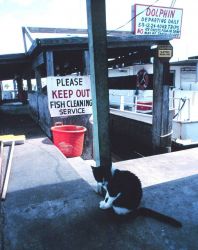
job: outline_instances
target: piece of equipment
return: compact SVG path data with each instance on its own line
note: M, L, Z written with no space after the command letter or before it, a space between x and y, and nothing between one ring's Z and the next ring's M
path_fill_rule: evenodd
M15 145L22 144L25 142L25 136L23 135L14 135L10 134L8 135L4 135L0 136L1 147L0 148L1 149L0 154L0 189L1 199L4 200L6 196L8 185L11 169L12 161L14 150ZM4 146L10 146L10 149L8 153L8 158L7 163L4 170L3 166Z

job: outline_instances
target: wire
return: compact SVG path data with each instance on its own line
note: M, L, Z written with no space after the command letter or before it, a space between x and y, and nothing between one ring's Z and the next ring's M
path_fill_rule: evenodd
M181 98L179 99L183 102L181 107L179 108L177 113L173 116L173 119L177 117L178 116L180 112L183 108L185 104L187 99L185 98Z
M176 3L176 0L172 0L170 7L174 7L175 3Z
M135 18L143 13L151 7L155 5L154 4L158 2L160 0L156 0L153 4L150 5L142 11L137 14L133 17L127 22L124 24L120 26L114 30L107 33L108 34L113 33L111 32L116 31L124 27L129 23L135 19Z

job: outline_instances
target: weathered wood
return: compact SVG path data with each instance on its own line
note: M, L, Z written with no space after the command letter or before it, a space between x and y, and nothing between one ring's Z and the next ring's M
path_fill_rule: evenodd
M22 27L22 29L23 33L27 36L30 41L31 42L35 41L34 40L29 33L29 32L26 27Z
M18 93L19 99L23 94L22 95L23 92L23 80L21 76L17 76L16 79L17 85Z
M24 45L25 51L25 53L27 53L27 49L26 36L27 36L31 43L32 41L33 43L33 38L31 37L29 33L25 27L22 27L22 33Z
M90 75L90 64L89 55L89 51L84 51L83 57L84 69L84 73L83 71L84 75Z
M3 163L4 149L4 144L2 140L0 143L0 194L2 194L3 182L3 173L4 175L3 170Z
M111 158L110 144L109 123L109 105L108 82L107 53L106 28L105 1L105 0L98 1L92 0L87 0L87 11L88 25L89 45L90 61L91 83L92 90L93 108L93 117L94 123L93 127L94 141L94 157L96 162L96 166L102 165L106 167L107 173L106 177L107 179L111 168L112 163Z
M12 54L0 55L0 64L21 63L29 63L30 60L29 59L24 53L20 53L18 54Z
M12 162L14 149L15 143L15 141L12 141L8 158L8 164L6 168L6 173L3 185L2 193L1 195L1 199L3 200L5 199L8 187L8 186L10 175Z
M32 67L34 70L37 66L38 67L46 62L44 60L44 56L43 52L41 53L35 58L33 62Z
M23 41L24 45L25 53L27 53L27 46L25 34L25 27L22 27L22 31Z
M198 61L196 64L196 82L198 82Z
M166 41L171 37L151 36L142 36L131 35L127 36L111 36L107 37L107 46L109 49L112 48L137 48L146 47L144 46L150 47L154 45L156 45L164 39ZM55 50L75 50L88 49L88 38L86 37L68 37L66 38L52 38L36 39L32 45L32 48L30 48L29 53L30 55L38 46L40 47L44 47L49 46Z
M43 27L27 27L25 28L29 30L29 32L34 33L51 33L68 34L87 34L88 32L88 30L86 29L80 29L62 28L57 28L49 27L51 28ZM121 31L109 30L108 29L107 34L114 35L131 35L131 32L129 31Z
M37 87L37 91L39 92L43 91L42 90L41 75L40 70L39 68L35 68L35 75Z
M89 30L85 29L79 29L65 28L41 27L26 27L26 31L27 33L27 29L30 33L50 33L75 34L87 34ZM151 40L170 40L176 37L173 35L157 35L159 36L149 35L150 36L146 35L138 36L134 35L131 31L111 30L107 30L106 32L107 36L129 36L138 37L138 39L142 39L145 40L145 36L146 37L150 38L146 40L149 40L151 37Z
M171 130L172 128L170 119L169 104L169 88L167 76L169 75L169 62L162 62L159 58L155 57L154 60L154 76L153 83L154 87L153 92L153 119L152 136L153 152L154 154L170 152L171 148Z
M43 27L27 27L28 30L32 33L57 33L62 34L60 33L65 34L87 34L87 29L79 29L63 28L57 28L49 27L51 28Z
M32 87L31 78L29 76L27 79L27 84L28 92L31 92L32 91Z
M54 76L54 63L53 52L51 51L47 51L46 54L46 66L47 76Z

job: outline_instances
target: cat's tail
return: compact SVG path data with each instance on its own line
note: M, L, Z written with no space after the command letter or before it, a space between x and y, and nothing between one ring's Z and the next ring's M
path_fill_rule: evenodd
M169 224L173 226L178 228L182 227L182 223L175 219L171 217L160 213L151 209L143 207L141 207L137 209L138 215L146 217L150 217L155 219Z

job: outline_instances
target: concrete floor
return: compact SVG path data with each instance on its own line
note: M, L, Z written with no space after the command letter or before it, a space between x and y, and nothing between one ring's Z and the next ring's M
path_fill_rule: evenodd
M90 167L90 162L84 161L79 157L66 159L49 140L35 125L37 133L34 130L34 126L31 122L30 127L35 137L29 136L25 143L15 147L11 174L7 196L5 201L1 202L0 233L0 249L5 250L75 250L88 249L141 250L198 250L198 148L167 154L114 163L116 167L130 170L137 174L143 183L144 191L143 205L175 217L183 223L183 227L178 229L152 219L140 217L135 219L129 216L125 217L117 217L110 211L103 211L99 209L98 204L101 198L94 190L95 184ZM4 127L0 126L1 132Z

